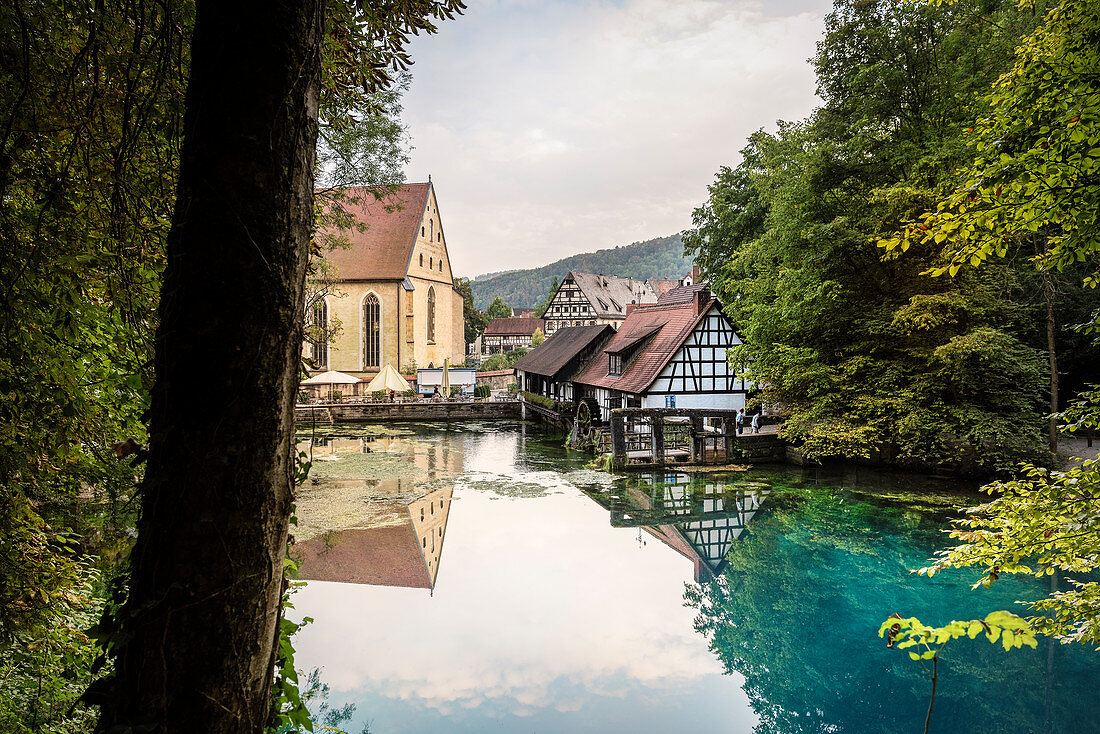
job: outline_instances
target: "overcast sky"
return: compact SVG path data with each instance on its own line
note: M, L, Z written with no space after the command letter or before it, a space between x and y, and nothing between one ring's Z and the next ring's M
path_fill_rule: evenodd
M413 42L412 85L405 99L405 119L414 149L406 173L410 183L433 177L454 272L465 277L503 269L535 267L569 255L672 234L689 226L692 209L701 203L718 167L735 164L748 135L759 127L774 129L775 120L804 118L818 102L809 63L831 3L820 0L753 2L697 0L649 0L541 2L534 0L469 0L466 14L442 25L439 33Z

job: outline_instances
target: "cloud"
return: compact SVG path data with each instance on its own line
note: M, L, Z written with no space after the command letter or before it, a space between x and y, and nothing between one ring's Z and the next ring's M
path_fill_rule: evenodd
M407 170L410 180L425 180L430 172L436 183L453 263L458 274L540 265L566 255L666 235L689 226L691 210L701 202L718 166L735 162L748 134L777 120L805 117L815 104L813 73L807 62L821 33L826 2L753 3L662 0L550 2L500 1L472 2L466 16L442 25L438 35L418 39L413 46L413 83L406 99L406 118L415 148Z

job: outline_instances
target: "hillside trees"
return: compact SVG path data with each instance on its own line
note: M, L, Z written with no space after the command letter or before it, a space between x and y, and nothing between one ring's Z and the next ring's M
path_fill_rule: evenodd
M1043 297L1029 290L1028 276L1006 264L946 281L921 274L940 256L938 247L911 248L906 258L884 261L874 242L899 222L916 216L948 189L953 171L966 157L961 130L982 110L981 93L1010 62L1013 46L1034 21L1028 14L994 4L984 15L969 8L939 9L895 3L839 2L830 15L814 61L824 105L804 122L780 124L776 134L753 134L737 169L722 169L685 242L706 268L749 344L737 357L772 405L788 413L784 430L811 456L861 456L876 448L903 465L949 464L968 471L1006 470L1018 459L1045 460L1040 421L1044 342L1029 342Z

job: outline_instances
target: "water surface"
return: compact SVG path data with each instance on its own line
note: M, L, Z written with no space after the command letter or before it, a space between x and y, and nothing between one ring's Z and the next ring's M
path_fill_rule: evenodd
M314 618L297 639L299 667L321 666L335 704L356 703L348 731L395 732L670 732L702 729L735 732L921 732L930 684L921 667L876 637L879 622L894 611L933 623L976 616L1043 593L1045 587L1010 579L978 593L969 589L973 574L947 572L930 580L910 575L944 539L940 532L949 517L974 497L939 484L852 470L836 473L775 469L732 474L636 476L616 479L584 468L590 457L568 452L540 427L514 423L403 427L396 438L378 437L377 430L314 448L334 460L318 462L299 512L314 518L299 551L309 583L295 595L296 615ZM945 655L932 726L938 732L1095 732L1100 654L1042 643L1039 650L1005 652L984 642L954 642Z

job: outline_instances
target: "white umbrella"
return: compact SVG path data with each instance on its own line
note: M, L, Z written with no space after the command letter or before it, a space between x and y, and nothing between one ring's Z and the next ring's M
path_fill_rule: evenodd
M330 397L331 397L333 385L350 384L356 384L362 381L361 379L338 371L330 370L302 381L301 385L330 385Z
M338 371L330 370L302 381L302 384L316 385L323 384L354 384L360 382L360 378L343 373Z
M387 364L371 381L367 386L366 392L387 391L391 390L395 392L403 393L412 389L408 383L391 364Z

